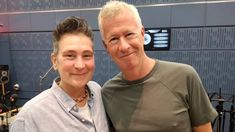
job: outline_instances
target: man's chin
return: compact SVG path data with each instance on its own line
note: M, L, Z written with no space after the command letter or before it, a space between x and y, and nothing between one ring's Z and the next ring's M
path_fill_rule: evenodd
M124 70L125 71L129 71L134 70L132 69L136 66L135 65L128 63L130 64L124 64L119 66L122 71Z

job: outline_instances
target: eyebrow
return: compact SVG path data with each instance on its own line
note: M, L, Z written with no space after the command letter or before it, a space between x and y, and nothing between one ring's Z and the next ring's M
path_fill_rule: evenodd
M73 50L66 50L61 53L71 53L69 52L75 53L77 51Z
M62 52L64 53L76 53L76 51L74 50L68 50L66 51ZM91 50L85 50L81 52L83 53L92 52L93 53L95 51Z

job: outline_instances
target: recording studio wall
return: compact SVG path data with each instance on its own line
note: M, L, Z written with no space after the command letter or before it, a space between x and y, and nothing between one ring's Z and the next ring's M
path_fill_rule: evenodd
M93 79L102 85L107 80L120 71L112 61L106 52L102 45L99 31L97 23L97 16L100 8L107 0L14 0L0 0L0 24L4 25L0 30L0 64L5 63L10 65L11 76L12 82L18 82L21 89L19 93L20 100L17 104L21 105L42 91L49 88L53 79L58 74L52 71L48 75L42 82L42 88L40 89L40 76L44 75L51 66L50 58L50 54L52 50L51 39L51 31L61 19L70 16L81 16L88 20L95 34L94 44L95 50L96 70ZM125 1L136 5L139 10L145 28L167 27L171 28L171 43L169 51L147 51L147 54L155 58L172 61L186 63L195 67L199 74L208 92L216 92L221 88L223 93L235 94L235 41L235 1L226 1L222 2L218 1L202 0L147 0L143 1L127 0Z

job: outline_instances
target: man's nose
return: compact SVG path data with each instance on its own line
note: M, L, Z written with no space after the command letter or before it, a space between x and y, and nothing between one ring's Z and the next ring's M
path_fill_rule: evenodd
M127 51L128 50L130 46L128 42L125 38L121 37L123 38L120 38L119 50L123 52Z

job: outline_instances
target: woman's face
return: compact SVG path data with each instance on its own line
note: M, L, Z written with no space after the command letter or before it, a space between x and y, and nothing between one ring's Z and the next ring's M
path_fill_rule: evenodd
M64 89L79 88L83 88L87 83L89 81L92 79L95 67L94 57L93 44L90 38L86 36L83 34L64 34L59 42L58 55L52 54L51 58L55 70L58 70L61 80L59 86Z

